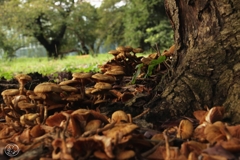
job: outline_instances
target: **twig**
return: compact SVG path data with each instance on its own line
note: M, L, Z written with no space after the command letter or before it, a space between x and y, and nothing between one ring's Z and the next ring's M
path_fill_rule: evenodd
M82 134L81 137L87 137L92 135L97 134L106 130L113 128L116 123L115 121L111 123L107 125L106 125L102 128L91 131L87 131Z
M132 120L135 120L141 117L147 113L149 112L150 108L148 108L145 110L140 114L132 118Z

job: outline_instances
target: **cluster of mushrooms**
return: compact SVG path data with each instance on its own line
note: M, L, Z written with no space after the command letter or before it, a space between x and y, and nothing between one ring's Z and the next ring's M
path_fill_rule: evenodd
M184 117L175 127L171 125L160 131L144 128L133 120L138 119L141 115L132 118L131 114L127 114L122 110L116 110L109 116L100 112L99 107L108 103L113 103L117 102L126 103L139 93L144 94L149 94L149 90L142 85L140 90L137 85L133 86L124 86L120 83L124 76L132 75L135 71L135 66L140 63L149 64L146 60L152 60L158 57L157 53L152 54L145 58L136 56L137 53L144 52L139 48L124 47L120 46L108 53L115 55L114 58L103 65L99 66L101 73L72 73L72 80L65 80L59 83L45 82L39 84L32 90L25 89L25 84L31 82L32 78L29 75L21 74L15 76L19 83L19 89L7 89L1 93L5 104L0 104L0 116L6 120L0 123L0 150L8 144L13 143L17 145L20 149L20 153L14 159L38 159L45 160L60 159L64 160L87 159L104 159L108 160L115 159L119 160L130 159L171 160L169 159L182 160L193 160L201 158L205 160L226 159L237 159L240 155L239 125L235 126L230 126L225 124L221 121L224 115L224 111L223 107L217 106L207 110L195 111L193 114L196 119ZM174 46L162 54L168 57L173 55Z

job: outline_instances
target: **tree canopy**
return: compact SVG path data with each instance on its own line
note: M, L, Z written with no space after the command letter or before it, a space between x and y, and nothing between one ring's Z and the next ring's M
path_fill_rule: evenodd
M172 43L172 33L170 24L167 20L165 12L163 0L155 0L150 2L146 0L130 0L126 1L120 0L104 0L98 9L87 2L72 0L28 0L24 1L18 0L8 0L2 2L0 5L0 15L1 27L25 37L29 37L37 41L46 49L49 57L54 57L56 58L66 53L74 51L88 54L90 52L99 52L100 46L129 45L136 47L149 48L158 45L162 48L169 47ZM1 48L8 52L6 47L1 42L0 47ZM14 48L18 48L14 44L6 42ZM6 32L2 32L3 36L2 37L6 37ZM2 38L1 41L6 41Z

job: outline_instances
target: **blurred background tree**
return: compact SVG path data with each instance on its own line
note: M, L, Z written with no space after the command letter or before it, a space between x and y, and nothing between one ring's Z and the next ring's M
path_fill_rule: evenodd
M118 45L130 45L134 47L141 47L145 49L149 49L158 45L162 51L173 43L172 30L165 13L164 4L163 0L155 0L151 1L143 0L102 0L99 7L94 6L90 3L83 0L27 0L23 1L19 0L9 0L0 2L0 16L1 28L2 37L0 40L0 47L10 56L14 54L18 48L25 47L34 42L34 43L38 42L46 51L49 58L57 58L62 57L66 54L72 52L76 52L84 54L104 52L105 51L100 49L104 46L108 50L113 49ZM6 32L11 30L12 34L20 35L30 40L28 43L21 43L22 39L20 38L14 38L13 43L6 39Z

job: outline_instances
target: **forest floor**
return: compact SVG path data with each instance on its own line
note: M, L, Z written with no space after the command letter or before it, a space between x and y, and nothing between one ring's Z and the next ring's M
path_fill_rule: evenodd
M176 118L170 117L152 117L150 122L146 118L151 110L148 104L153 100L155 96L161 94L163 88L158 84L167 73L166 69L163 71L159 70L146 78L136 78L135 83L131 83L134 76L123 76L111 85L112 89L107 92L99 92L105 95L93 100L90 96L85 99L68 100L72 102L60 101L65 103L63 106L48 110L46 120L42 116L43 111L36 112L36 109L31 108L23 108L24 112L20 109L19 119L7 114L16 110L9 111L20 102L21 97L17 98L10 102L13 107L7 105L2 97L0 97L1 110L0 119L0 159L4 160L15 156L15 160L44 158L41 160L62 159L137 159L162 160L170 159L181 160L192 160L203 156L209 159L238 159L240 150L239 130L240 125L232 126L228 126L221 122L224 112L222 107L214 107L209 110L195 111L192 117L186 117L180 116ZM59 72L49 76L44 76L38 73L27 74L33 79L25 85L26 90L34 91L35 87L42 83L49 82L56 83L56 77L58 83L73 79L73 74L70 72ZM2 78L0 81L0 92L10 89L19 89L19 83L16 79L6 80ZM96 87L96 81L91 81L83 87L87 88ZM41 118L43 122L38 123L36 116ZM100 125L95 126L96 121L101 121ZM54 101L58 98L54 97L49 99ZM32 112L26 113L27 109ZM233 145L235 148L228 147Z

